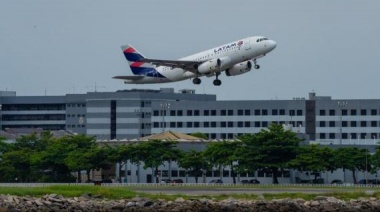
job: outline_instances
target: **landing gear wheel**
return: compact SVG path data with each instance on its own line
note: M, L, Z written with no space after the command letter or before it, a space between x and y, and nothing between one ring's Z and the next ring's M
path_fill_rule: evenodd
M216 78L213 82L214 85L216 86L220 86L221 84L221 80L217 79Z
M197 85L201 83L201 79L199 78L194 78L193 80L193 84L197 84Z
M255 69L259 69L260 67L260 65L255 64L254 67Z

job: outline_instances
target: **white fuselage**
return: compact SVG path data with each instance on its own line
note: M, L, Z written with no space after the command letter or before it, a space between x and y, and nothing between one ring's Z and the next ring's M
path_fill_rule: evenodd
M179 61L208 61L214 59L222 58L226 56L231 58L232 62L228 67L224 67L223 71L231 67L236 64L246 61L255 60L264 56L271 51L277 46L275 41L266 39L258 42L258 40L266 37L260 36L255 36L246 38L224 45L220 46L204 51L179 59ZM130 80L124 80L125 83L137 84L158 83L162 83L179 81L191 78L194 78L204 76L213 76L217 73L215 72L208 74L197 73L192 70L187 70L180 68L174 68L166 66L153 66L163 77L156 77L144 76L143 78ZM241 45L234 45L241 42Z

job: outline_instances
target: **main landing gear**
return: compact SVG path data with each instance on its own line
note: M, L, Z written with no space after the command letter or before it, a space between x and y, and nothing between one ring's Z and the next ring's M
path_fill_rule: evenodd
M201 85L201 79L199 78L194 78L193 80L193 84L199 85L200 83Z
M260 64L259 66L256 62L256 60L254 60L254 68L256 69L260 69Z
M216 78L213 82L214 85L216 86L220 86L222 82L220 82L222 81L218 79L218 77L220 74L221 73L216 73Z
M221 73L216 73L216 78L213 82L214 85L216 86L220 86L222 84L221 80L218 79L218 77L220 74ZM197 77L195 78L193 78L192 82L197 85L201 84L201 79Z

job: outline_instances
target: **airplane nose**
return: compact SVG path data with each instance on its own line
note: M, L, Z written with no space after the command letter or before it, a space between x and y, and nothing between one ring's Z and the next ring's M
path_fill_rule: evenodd
M271 49L269 50L271 50L275 49L277 44L276 43L275 41L271 40L270 39L268 47Z

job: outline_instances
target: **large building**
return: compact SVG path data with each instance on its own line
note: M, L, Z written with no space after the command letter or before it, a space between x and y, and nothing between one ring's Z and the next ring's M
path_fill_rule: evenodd
M64 96L16 96L16 92L0 92L0 126L2 130L9 128L40 128L48 130L64 130L96 136L98 140L129 139L138 138L169 130L185 133L202 132L207 134L210 139L232 139L241 134L258 132L272 123L289 124L293 126L293 130L308 135L311 141L323 144L343 145L348 144L376 144L379 138L380 126L380 99L333 99L329 96L323 97L310 93L308 99L302 98L296 98L289 100L259 100L223 101L217 100L216 95L197 94L192 90L182 90L176 93L171 87L158 90L138 90L134 89L115 92L94 92L83 94L68 94Z
M333 99L328 96L317 96L311 92L308 98L296 98L289 100L257 100L223 101L217 100L216 95L195 94L194 90L183 90L176 92L171 88L164 88L159 90L139 90L135 89L112 92L92 92L84 94L69 94L62 96L17 96L15 92L4 91L0 93L0 128L7 133L11 129L37 128L47 130L62 130L94 136L101 142L114 142L135 139L167 131L180 132L186 134L197 132L205 133L211 139L232 139L242 134L258 132L273 123L284 124L292 126L292 130L308 138L311 142L338 147L342 145L355 145L366 148L373 152L379 138L380 128L380 99ZM140 177L136 175L138 168L129 164L126 174L129 182L152 182L152 177L148 170L143 171ZM280 181L285 183L296 182L296 178L305 178L304 174L294 171L283 173ZM338 172L330 173L321 173L325 179L344 178L346 182L352 182L351 173ZM217 177L226 177L228 182L232 181L231 174L228 170L215 170L207 174L207 180ZM162 178L169 172L178 177L184 177L184 171L174 165L172 171L167 170L167 166L160 167ZM242 179L256 176L263 182L270 182L270 177L265 173L258 172L239 177ZM205 144L195 144L189 142L180 146L184 150L200 145L203 149ZM366 174L357 172L359 179Z

